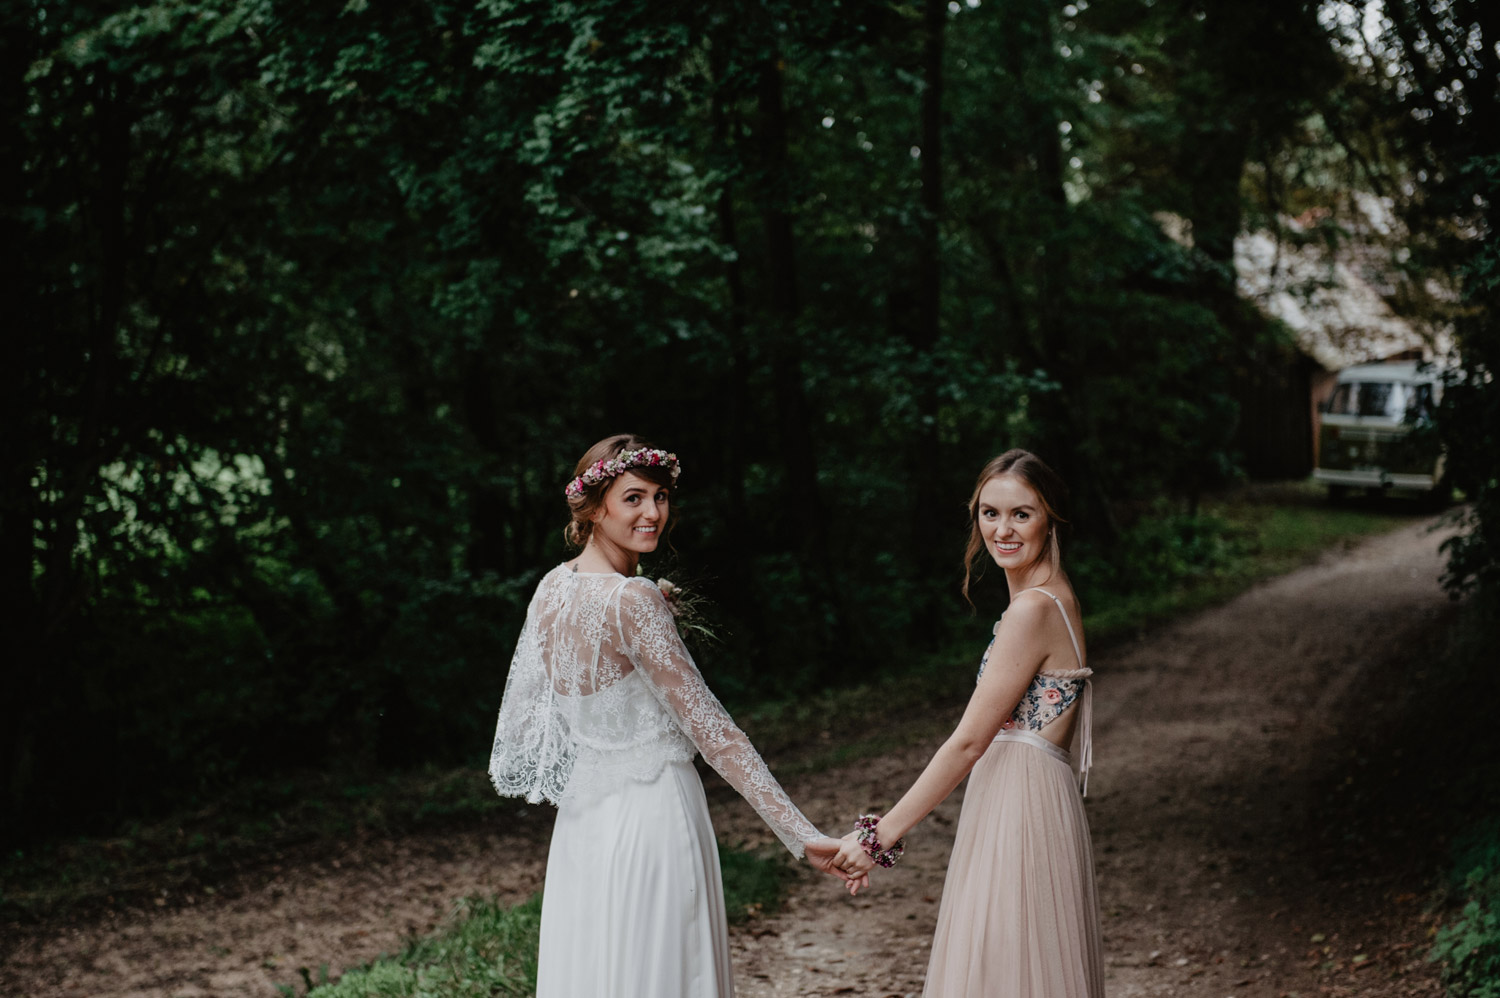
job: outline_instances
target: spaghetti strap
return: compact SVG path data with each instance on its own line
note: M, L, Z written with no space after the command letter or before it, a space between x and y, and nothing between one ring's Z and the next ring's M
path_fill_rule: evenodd
M1051 592L1041 587L1034 587L1023 592L1035 591L1040 592L1052 599L1057 606L1063 617L1075 654L1075 658L1080 669L1085 668L1076 634L1061 600Z

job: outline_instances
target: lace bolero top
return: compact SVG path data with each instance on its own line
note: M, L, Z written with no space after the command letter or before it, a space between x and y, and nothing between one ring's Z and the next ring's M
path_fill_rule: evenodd
M614 574L578 573L563 565L551 570L537 586L517 645L499 715L490 765L490 777L499 794L560 803L604 795L629 780L653 781L668 762L689 761L697 752L753 806L792 854L801 857L804 844L822 835L789 799L758 753L709 689L680 638L666 600L653 581Z
M1074 734L1072 755L1081 788L1086 795L1088 771L1092 762L1092 684L1088 681L1094 671L1084 666L1076 634L1060 600L1046 589L1026 590L1040 592L1052 599L1063 616L1079 668L1072 670L1040 670L1032 680L1010 715L1001 725L1002 731L1021 730L1039 732L1062 716L1077 702L1080 707L1080 715ZM992 651L1001 624L997 620L992 631L992 638L981 659L976 681L982 676Z

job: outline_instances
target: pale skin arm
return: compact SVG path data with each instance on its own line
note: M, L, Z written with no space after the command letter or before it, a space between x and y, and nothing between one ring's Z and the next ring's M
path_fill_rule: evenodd
M1007 611L998 630L989 661L955 731L936 752L918 779L875 827L882 850L897 842L953 792L983 755L1046 660L1054 642L1051 625L1059 619L1049 601L1019 598ZM838 863L858 879L875 865L859 844L847 838ZM855 890L855 880L850 880L851 893Z

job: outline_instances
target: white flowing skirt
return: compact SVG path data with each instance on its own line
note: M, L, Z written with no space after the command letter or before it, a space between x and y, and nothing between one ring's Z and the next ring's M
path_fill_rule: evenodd
M733 993L725 904L716 841L700 779L691 763L669 763L652 783L629 781L608 795L559 807L548 858L541 919L537 998L729 998Z

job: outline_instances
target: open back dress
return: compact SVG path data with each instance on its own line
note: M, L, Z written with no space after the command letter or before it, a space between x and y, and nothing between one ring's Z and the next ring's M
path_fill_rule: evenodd
M1090 835L1081 796L1091 761L1091 670L1085 667L1076 634L1061 601L1045 589L1034 589L1052 599L1065 619L1078 669L1039 671L969 777L948 869L923 995L933 998L1102 998L1104 976L1101 937ZM1075 710L1078 714L1069 752L1040 734ZM981 676L993 648L993 639L979 666Z

